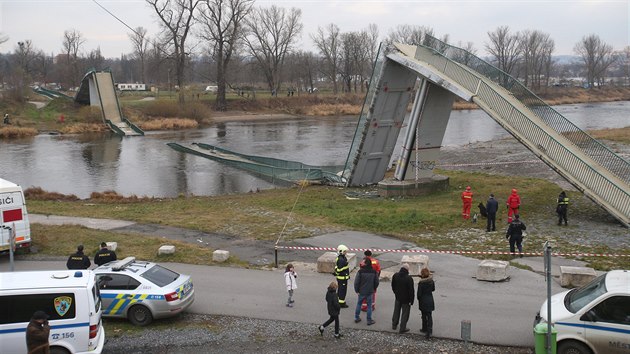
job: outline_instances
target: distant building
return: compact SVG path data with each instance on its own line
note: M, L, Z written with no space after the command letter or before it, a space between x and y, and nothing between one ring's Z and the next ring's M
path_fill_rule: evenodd
M118 90L123 91L146 91L146 84L132 83L119 83L115 85L117 86Z

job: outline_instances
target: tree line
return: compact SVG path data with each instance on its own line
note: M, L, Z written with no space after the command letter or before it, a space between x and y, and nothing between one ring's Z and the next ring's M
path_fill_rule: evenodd
M59 53L43 53L28 39L18 42L11 53L0 54L0 82L9 84L16 99L23 97L23 92L32 82L59 83L65 88L78 87L83 74L90 69L111 69L117 82L139 82L158 87L181 88L192 82L215 82L218 87L215 105L216 110L227 110L226 92L230 89L254 87L262 82L271 93L276 95L283 89L312 91L316 86L324 86L335 92L365 92L380 45L388 45L395 42L419 45L429 36L435 37L432 27L402 24L390 30L381 44L378 25L370 23L364 30L343 32L333 23L321 27L308 36L316 51L299 50L297 44L303 30L301 9L274 6L256 7L253 0L145 0L150 11L160 25L158 33L151 34L143 27L133 28L128 35L134 51L117 58L104 58L99 48L85 51L86 39L80 31L71 28L64 32ZM488 55L485 59L534 90L549 87L551 77L584 77L588 87L609 84L611 76L626 85L630 82L630 46L617 51L595 34L585 35L573 48L578 61L566 63L554 61L555 42L550 35L538 30L513 31L507 26L501 26L488 33L484 48ZM472 42L454 44L466 51L465 56L479 55ZM177 99L184 104L185 92L182 88ZM439 40L449 44L449 36L445 35ZM7 37L0 37L0 43L8 41Z

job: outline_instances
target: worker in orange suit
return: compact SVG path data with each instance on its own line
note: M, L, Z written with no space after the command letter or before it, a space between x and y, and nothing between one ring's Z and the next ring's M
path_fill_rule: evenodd
M509 196L507 200L508 216L508 223L511 223L513 219L513 215L519 214L519 209L521 202L520 196L518 194L516 189L512 189L511 195Z
M462 191L461 199L462 197L463 207L462 216L465 220L470 218L470 212L473 200L473 194L470 186L467 186L465 191L463 193Z

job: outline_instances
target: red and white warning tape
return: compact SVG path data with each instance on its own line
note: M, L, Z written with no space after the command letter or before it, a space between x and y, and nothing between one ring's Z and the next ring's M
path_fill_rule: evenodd
M495 162L486 162L480 163L458 164L437 164L436 167L452 167L473 166L498 165L518 164L531 163L542 163L542 161L540 160L527 160L523 161L517 161Z
M445 251L435 250L410 250L390 249L358 248L350 248L347 250L361 252L369 250L375 253L424 253L447 254L479 255L512 255L515 253L500 251L467 251L449 250ZM551 256L572 257L630 257L630 254L614 254L580 253L552 253ZM275 249L299 250L320 251L331 251L336 252L338 248L330 247L280 246L276 244ZM528 256L544 256L544 252L524 252L521 254Z

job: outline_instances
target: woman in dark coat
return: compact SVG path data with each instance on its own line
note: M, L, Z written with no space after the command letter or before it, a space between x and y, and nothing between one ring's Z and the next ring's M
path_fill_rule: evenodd
M435 290L435 285L428 268L422 268L420 275L420 280L418 286L417 297L422 319L422 327L420 331L426 334L426 338L430 339L432 335L433 323L432 316L432 312L435 308L434 299L432 294Z

